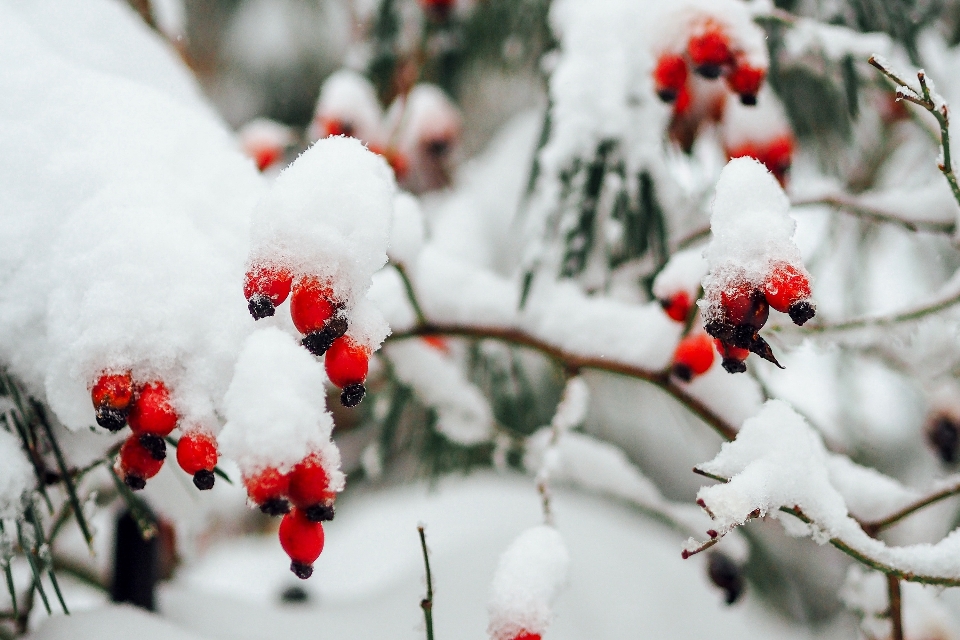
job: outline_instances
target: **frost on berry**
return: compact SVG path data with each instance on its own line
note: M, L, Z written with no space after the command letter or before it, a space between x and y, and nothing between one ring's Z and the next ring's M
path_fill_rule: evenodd
M726 346L748 350L779 366L770 346L759 333L766 323L771 305L791 312L795 320L805 321L814 308L809 300L810 278L804 267L798 250L792 239L796 224L789 214L789 202L774 177L756 159L732 159L724 169L718 181L711 219L712 239L705 253L711 271L703 278L704 299L699 302L706 331ZM736 358L724 358L724 369L739 371L743 368Z
M237 361L233 378L225 396L226 424L217 439L223 454L236 461L242 473L251 502L271 513L285 512L291 470L309 455L318 456L332 492L342 491L344 484L338 449L331 440L333 421L326 409L325 378L322 365L290 336L277 328L266 328L255 332L249 337Z

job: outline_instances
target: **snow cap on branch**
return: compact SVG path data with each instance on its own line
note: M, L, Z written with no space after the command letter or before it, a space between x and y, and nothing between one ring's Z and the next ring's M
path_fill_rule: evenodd
M560 535L552 526L542 525L527 530L514 540L500 558L491 586L490 619L488 631L493 640L510 640L525 631L532 634L543 634L552 617L551 604L566 580L570 556Z
M264 328L249 336L237 361L234 376L225 397L225 411L227 422L219 436L219 444L223 454L236 461L246 476L269 467L285 472L311 453L319 453L333 491L341 490L344 482L338 449L330 440L334 422L326 408L323 366L290 336L277 328Z

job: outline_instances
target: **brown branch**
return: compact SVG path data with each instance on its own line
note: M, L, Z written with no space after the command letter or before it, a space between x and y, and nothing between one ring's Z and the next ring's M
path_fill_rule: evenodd
M537 350L560 364L566 371L575 372L584 369L603 371L646 381L665 391L703 421L726 440L730 441L736 438L737 429L671 379L667 372L651 370L604 357L589 357L569 352L544 340L518 329L472 325L427 323L392 335L386 340L390 341L437 335L481 339L491 339Z
M871 207L847 198L841 195L828 195L823 197L796 200L791 203L791 207L824 206L829 206L841 211L870 221L897 225L914 232L924 231L934 233L953 234L956 227L955 221L919 220L912 220L901 217L894 213Z
M902 605L900 581L897 577L888 574L887 579L889 602L889 607L888 612L892 628L892 633L891 640L904 640L902 618Z
M953 485L919 499L912 503L879 520L865 522L861 523L863 530L872 537L916 512L928 506L947 498L960 494L960 480Z

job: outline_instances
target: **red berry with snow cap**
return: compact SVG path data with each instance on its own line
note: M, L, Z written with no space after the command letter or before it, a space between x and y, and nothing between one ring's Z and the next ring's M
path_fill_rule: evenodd
M140 490L144 488L147 480L155 476L162 468L165 456L161 451L144 445L143 438L137 435L131 435L124 443L121 448L117 465L125 483L133 490Z
M201 490L207 490L213 488L215 481L214 469L218 460L218 453L216 441L212 435L202 431L195 431L183 435L178 442L176 455L179 466L187 473L193 476L193 481L196 487Z
M145 384L140 390L131 407L128 419L131 429L135 434L142 435L147 434L162 437L169 435L176 426L178 421L178 416L171 403L168 389L162 381L156 381Z
M290 507L287 498L290 482L290 475L281 473L276 468L266 468L253 475L244 475L243 481L247 491L248 497L254 504L258 505L261 511L272 516L280 515L288 512Z
M336 307L332 290L327 282L313 276L308 276L299 279L293 286L290 311L295 326L301 333L306 334L322 330L330 319L335 315Z
M356 406L362 399L365 393L363 383L367 375L369 363L369 353L367 349L346 336L336 339L326 354L325 366L328 377L333 384L342 389L341 402L346 407Z
M659 301L668 317L678 322L682 323L686 321L692 308L692 304L689 294L683 290L672 295L670 298Z
M334 516L333 504L337 493L331 490L329 477L322 465L320 455L314 454L309 456L295 466L290 475L289 496L291 502L304 513L308 519L316 522L332 520Z
M726 77L726 81L729 88L740 96L741 103L750 106L756 105L757 97L765 77L765 70L754 67L742 61L738 61L733 67Z
M99 425L113 432L119 431L125 425L130 406L133 400L134 394L133 382L130 372L115 374L104 373L98 379L91 390L92 401L96 411L96 419Z
M815 308L808 300L812 294L807 276L795 267L785 262L781 262L774 265L764 285L764 294L771 307L781 312L788 313L797 325L802 325L815 315Z
M713 341L705 334L700 333L688 336L681 340L675 351L671 372L679 379L688 382L696 376L706 373L712 365L715 359Z
M722 67L731 61L730 40L722 26L710 20L705 24L700 32L692 36L688 42L688 53L697 73L706 78L714 79L719 77L722 72Z
M321 523L310 521L300 509L293 509L283 517L279 529L279 539L282 547L291 560L291 571L301 579L307 579L313 574L313 564L322 552L324 544L324 532Z
M682 56L674 54L664 53L658 60L653 73L653 77L656 91L661 100L668 103L676 100L681 90L685 86L688 74L686 62Z
M274 315L276 307L286 300L291 290L292 275L290 270L285 267L269 264L260 264L252 266L246 273L244 283L244 295L248 302L249 311L255 320Z

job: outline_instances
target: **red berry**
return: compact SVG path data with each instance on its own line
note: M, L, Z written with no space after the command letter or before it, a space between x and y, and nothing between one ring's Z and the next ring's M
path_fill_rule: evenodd
M785 186L787 174L792 164L793 140L790 135L784 135L776 138L768 143L764 157L760 160L777 179L780 182L781 186Z
M284 516L279 528L279 539L282 547L291 559L291 570L302 579L308 578L312 573L312 566L323 550L324 542L324 532L321 524L308 519L301 510L295 508Z
M304 509L317 505L329 506L333 503L337 494L329 489L329 478L322 466L321 461L318 455L314 454L309 456L295 466L290 475L290 481L288 494L291 501L295 506Z
M169 392L162 381L155 381L145 385L140 391L130 410L128 421L133 432L138 435L149 434L165 437L177 426L178 416L169 401Z
M243 480L250 500L258 505L262 505L272 500L283 499L289 491L290 474L281 474L277 469L267 468L252 476L245 476Z
M450 353L450 346L445 338L440 336L433 335L431 336L423 336L422 341L429 346L439 351L446 353Z
M511 640L541 640L541 634L531 633L526 631L522 631Z
M402 180L405 176L409 168L409 162L404 154L392 148L382 148L377 145L371 144L367 148L372 152L381 155L387 162L393 170L397 179Z
M749 317L754 306L753 286L745 282L738 282L721 291L721 304L726 320L733 325L740 325Z
M98 408L105 407L121 410L127 410L133 398L133 383L130 371L119 374L102 374L94 385L91 392L92 399L94 406Z
M742 62L737 62L726 78L727 85L733 92L739 94L743 103L749 105L756 104L756 97L765 78L765 71L751 66Z
M120 450L119 457L119 467L125 481L131 488L142 489L146 480L156 475L162 467L164 460L155 458L153 453L141 443L139 435L132 435L125 441Z
M715 357L711 339L705 334L700 333L688 336L681 340L676 349L673 360L673 373L679 378L686 381L691 380L694 376L701 375L710 369Z
M653 75L655 89L659 97L665 102L672 102L677 98L681 90L685 85L687 77L687 66L683 57L675 54L664 54L658 60Z
M322 133L322 137L337 136L342 135L351 137L355 135L354 126L349 122L335 118L320 118L320 130Z
M244 296L249 301L256 293L268 297L274 306L281 304L289 294L291 289L292 275L289 269L281 266L270 264L258 264L250 268L245 275L244 286Z
M736 347L732 345L726 344L719 339L715 339L714 344L719 354L725 358L732 358L738 360L744 360L748 357L750 353L748 349Z
M660 301L665 313L672 319L678 322L686 322L692 306L689 294L684 291L680 291L669 298L665 300Z
M263 146L252 150L252 154L259 171L264 171L278 161L282 157L283 149L279 147L269 146Z
M308 276L300 279L294 284L290 308L292 320L299 332L306 334L321 330L335 313L336 309L332 291L327 283L314 276Z
M673 112L676 116L682 115L688 111L692 102L692 97L690 91L685 84L679 91L676 99L674 103Z
M218 453L216 441L212 435L202 431L196 431L183 435L178 442L176 455L179 466L187 473L192 475L202 470L212 471L216 466L218 461Z
M342 389L351 385L362 384L368 371L369 354L365 348L344 335L335 341L327 352L325 358L325 368L331 383Z
M791 306L795 303L810 297L811 291L808 279L802 272L790 264L782 262L775 264L765 283L764 292L766 298L771 307L783 313L789 313Z
M708 77L719 77L719 67L731 61L731 55L729 38L720 25L714 22L708 22L701 32L691 37L688 43L688 52L691 60L699 73Z

